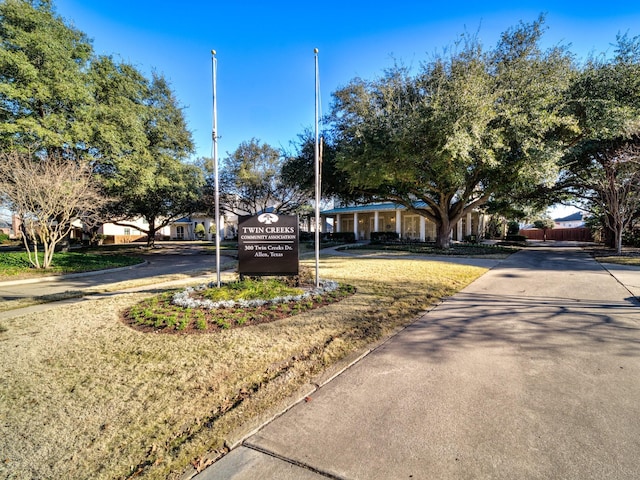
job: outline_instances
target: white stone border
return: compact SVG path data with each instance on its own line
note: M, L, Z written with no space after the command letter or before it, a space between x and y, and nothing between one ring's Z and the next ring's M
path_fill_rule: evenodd
M279 297L269 300L256 299L252 300L225 300L215 302L211 300L194 298L192 293L201 291L213 287L213 284L203 285L195 287L188 287L172 296L172 304L187 308L203 308L211 310L221 308L249 308L272 304L287 303L293 301L301 301L316 295L320 295L334 291L338 289L339 284L333 280L319 281L320 287L305 291L301 295Z

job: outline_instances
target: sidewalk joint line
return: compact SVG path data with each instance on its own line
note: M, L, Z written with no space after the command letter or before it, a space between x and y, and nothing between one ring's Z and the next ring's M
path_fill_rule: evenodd
M312 466L306 463L291 459L284 456L276 453L264 448L245 442L243 445L247 448L251 449L260 453L267 455L285 462L298 467L308 470L333 480L348 480L344 477L340 477Z

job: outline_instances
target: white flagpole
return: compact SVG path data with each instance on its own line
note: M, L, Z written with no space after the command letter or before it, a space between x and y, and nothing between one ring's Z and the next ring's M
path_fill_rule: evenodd
M319 84L318 61L318 49L314 48L315 64L315 140L314 153L315 175L315 283L316 287L320 287L319 268L320 234L320 172L319 149L319 133L318 129L319 117Z
M220 226L219 203L219 182L218 159L218 153L217 116L217 99L216 95L217 79L217 64L216 51L212 49L212 80L213 102L213 127L212 131L213 149L214 174L215 184L215 210L216 264L217 287L221 287L220 258L220 234L221 230Z

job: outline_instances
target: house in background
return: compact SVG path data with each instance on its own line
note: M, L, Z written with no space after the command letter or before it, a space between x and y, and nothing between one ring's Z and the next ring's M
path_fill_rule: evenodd
M334 232L355 232L357 240L370 240L372 232L396 232L401 239L425 242L434 241L437 237L435 224L424 217L409 211L403 206L389 202L383 203L334 208L320 212L323 219L330 219L334 227ZM470 236L475 236L479 239L483 236L487 220L486 216L479 212L469 213L457 223L452 235L453 240L461 241Z
M205 240L210 241L215 239L215 225L214 218L203 214L195 214L176 220L170 226L170 238L173 240ZM221 239L225 237L225 219L222 214ZM202 225L203 229L199 229L202 233L197 233L198 225Z
M578 228L586 226L585 225L583 212L575 212L568 216L561 218L554 219L555 224L555 228Z
M144 228L146 230L149 224L143 219L137 219L133 221L127 221L130 225L126 226L118 225L111 223L105 223L100 226L97 233L103 236L103 242L106 244L120 244L146 240L147 234L140 229ZM169 239L169 227L163 227L156 232L156 240Z
M70 239L80 241L88 241L93 234L98 235L102 244L121 244L147 240L147 235L144 230L148 230L148 222L140 217L139 219L123 222L129 224L124 226L108 222L99 225L95 231L89 232L88 227L78 220L73 221L73 228L70 233ZM211 228L214 224L214 218L205 215L195 214L189 217L184 217L156 231L156 240L215 240L215 228ZM6 230L10 235L14 232L20 232L20 221L17 215L13 215L13 226L0 223L0 233ZM229 224L222 215L222 238L232 238L235 234L234 224ZM201 239L197 234L196 229L198 225L202 225L205 233Z
M13 238L13 229L11 224L10 224L6 221L0 219L0 233L8 235L11 238Z

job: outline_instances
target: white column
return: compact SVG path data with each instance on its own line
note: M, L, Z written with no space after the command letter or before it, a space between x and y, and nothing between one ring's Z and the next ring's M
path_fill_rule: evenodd
M398 233L399 237L402 238L402 225L401 210L396 210L396 233Z
M463 221L459 220L456 225L457 229L457 241L461 241L462 239L463 233L462 222Z
M354 231L356 239L356 241L359 240L358 223L358 213L356 212L354 212L354 220L353 218L354 224Z
M219 224L220 225L216 224L216 235L218 235L220 240L226 239L225 238L225 231L226 227L225 218L223 214L220 214L218 222Z
M377 232L379 231L379 213L380 212L376 211L374 213L374 231Z
M211 239L210 227L211 223L210 220L207 218L206 217L204 221L205 233L205 237L209 242Z
M421 243L426 241L426 219L424 216L420 216L420 239Z
M473 234L472 227L472 215L470 211L466 216L466 235L468 236Z
M337 233L341 232L341 214L337 214L335 218L336 218L335 222L336 222L334 230Z

